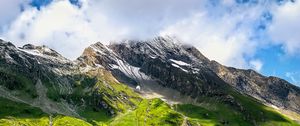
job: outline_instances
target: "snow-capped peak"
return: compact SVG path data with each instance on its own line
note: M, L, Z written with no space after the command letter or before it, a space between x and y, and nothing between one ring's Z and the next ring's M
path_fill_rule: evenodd
M21 51L28 53L32 55L43 56L59 57L64 57L62 56L57 52L55 50L51 49L46 46L42 45L44 46L36 46L31 44L27 44L22 47L17 48Z

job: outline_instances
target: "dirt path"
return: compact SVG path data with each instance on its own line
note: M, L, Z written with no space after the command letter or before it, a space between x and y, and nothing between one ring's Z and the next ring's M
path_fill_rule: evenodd
M187 123L187 118L188 117L184 116L184 119L181 125L182 126L188 126Z
M52 114L51 116L50 114L49 119L49 126L52 126L53 124Z

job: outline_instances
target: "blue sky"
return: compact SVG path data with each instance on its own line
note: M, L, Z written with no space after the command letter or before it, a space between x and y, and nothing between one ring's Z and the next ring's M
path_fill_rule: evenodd
M300 86L300 24L300 4L298 0L191 0L130 0L126 1L110 0L4 0L0 0L0 38L11 41L15 44L19 46L29 43L40 45L46 45L57 50L65 56L73 60L80 55L84 48L93 43L100 41L105 44L124 39L150 39L156 36L162 36L166 35L175 37L183 43L193 45L209 58L228 66L247 69L251 68L267 76L277 76L285 79L294 84Z

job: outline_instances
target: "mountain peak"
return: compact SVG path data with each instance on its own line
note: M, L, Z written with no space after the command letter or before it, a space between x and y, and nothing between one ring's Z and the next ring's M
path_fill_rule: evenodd
M28 53L32 55L43 56L47 56L59 58L64 58L63 56L54 50L44 45L40 46L36 46L31 44L26 44L18 49L22 51Z
M244 93L254 97L267 104L270 104L294 111L299 112L298 106L300 105L297 101L300 97L289 97L289 95L299 95L299 91L297 87L293 86L287 86L290 88L283 88L286 85L292 85L281 81L275 81L252 70L245 70L228 67L222 65L205 57L197 48L190 45L184 45L176 38L167 36L165 37L160 36L150 40L126 40L106 46L100 43L97 43L91 46L96 55L94 55L85 59L90 59L94 64L99 64L105 68L111 70L114 75L123 82L128 83L132 80L137 80L134 78L143 78L139 75L145 75L159 81L163 85L171 86L182 92L189 92L189 95L199 95L199 90L203 93L213 94L212 92L208 92L205 90L205 86L195 90L197 83L200 79L203 83L207 83L211 86L209 91L214 91L218 92L217 88L213 89L215 87L210 84L215 84L220 87L225 82L242 93ZM188 87L183 88L179 86L187 83ZM194 79L186 79L194 76ZM275 88L274 85L276 85L281 88ZM168 84L172 82L172 86ZM85 60L86 63L89 60ZM292 92L289 94L286 92ZM171 76L174 78L169 78Z
M2 40L1 38L0 41L0 46L5 46L9 47L7 46L14 47L16 46L10 42Z

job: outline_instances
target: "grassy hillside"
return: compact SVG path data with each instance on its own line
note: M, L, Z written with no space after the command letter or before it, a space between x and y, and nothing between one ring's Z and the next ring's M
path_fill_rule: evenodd
M243 101L242 105L253 106L242 112L237 111L234 107L216 102L211 102L197 106L189 104L181 104L173 106L173 108L161 100L159 99L153 99L149 100L143 99L138 105L136 109L128 110L123 113L119 113L114 117L107 116L105 113L100 111L96 112L92 110L86 110L80 114L86 118L86 120L79 119L71 117L59 115L53 115L52 120L53 126L77 126L106 125L117 126L130 125L134 126L145 125L160 125L179 126L184 122L185 115L187 118L187 123L192 125L211 126L223 125L238 126L252 126L255 120L257 125L270 126L297 126L296 123L265 106L259 106L251 100L249 101ZM21 126L49 126L49 115L36 108L23 104L0 98L0 125L7 126L14 125ZM255 118L253 121L246 118Z
M179 113L171 109L171 107L160 99L153 99L151 100L144 100L139 104L138 108L132 111L128 111L127 113L121 114L114 119L113 120L110 124L112 126L130 126L149 125L156 125L154 126L163 125L168 126L181 125L183 121L183 116Z
M287 116L282 115L271 108L263 105L257 102L253 99L239 94L234 95L235 100L239 102L239 106L229 104L225 104L222 102L215 100L204 101L204 103L196 106L189 104L179 104L174 106L174 109L188 117L189 122L193 125L212 126L219 125L242 126L251 126L255 125L266 126L300 126L300 125L286 117Z
M0 125L3 126L49 126L50 120L49 122L50 117L51 116L43 112L38 108L32 107L26 104L16 102L12 101L2 98L0 98ZM52 122L53 126L90 126L92 125L80 119L77 119L73 117L64 116L60 115L55 115L57 116L52 117Z
M80 117L78 118L56 114L50 115L35 107L5 99L0 97L0 126L9 126L13 125L20 126L49 126L50 121L55 126L100 126L104 125L119 126L161 125L172 126L179 126L185 124L207 126L227 125L234 126L251 126L255 125L270 126L295 126L300 125L272 109L261 104L254 99L240 94L233 91L230 94L229 100L222 100L208 97L198 98L199 105L181 104L171 106L159 99L144 99L136 92L124 84L118 82L109 72L102 69L89 71L86 75L75 75L70 77L73 90L73 92L69 94L60 93L57 87L52 89L53 82L42 81L48 89L47 95L51 101L58 102L65 101L70 104L79 106L76 110ZM0 74L3 80L1 85L8 87L15 83L24 88L9 89L13 91L20 91L16 94L29 93L22 97L32 98L32 94L38 95L34 92L26 91L22 89L31 90L35 83L31 82L26 76L18 76L12 72L0 71ZM10 81L12 76L16 81Z

